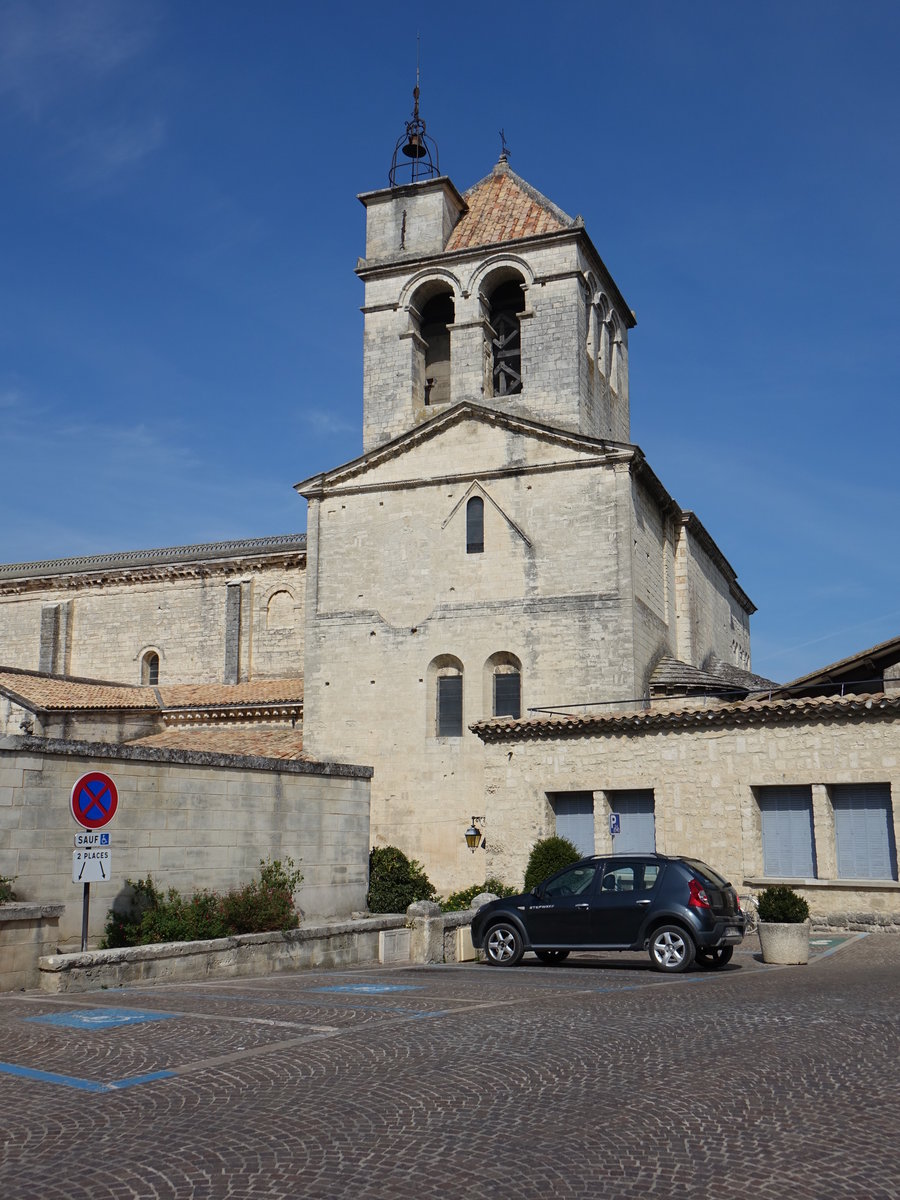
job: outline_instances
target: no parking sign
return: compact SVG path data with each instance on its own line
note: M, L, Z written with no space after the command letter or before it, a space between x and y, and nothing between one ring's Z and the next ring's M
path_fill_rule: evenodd
M83 828L94 830L105 826L115 815L118 804L118 795L116 786L111 777L98 771L85 774L77 780L72 790L70 801L70 807L73 817Z

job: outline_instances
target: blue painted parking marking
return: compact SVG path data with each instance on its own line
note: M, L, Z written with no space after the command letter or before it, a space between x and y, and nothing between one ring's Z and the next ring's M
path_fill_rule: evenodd
M171 1078L176 1072L168 1070L130 1077L109 1083L24 1067L9 1063L0 1062L0 1074L6 1074L35 1081L48 1083L94 1093L105 1093L122 1089L159 1079Z
M27 1023L38 1023L82 1029L102 1030L146 1022L174 1019L174 1014L160 1013L142 1010L115 1008L101 1008L48 1014L24 1019Z
M357 984L335 985L310 989L309 991L317 993L346 993L379 994L420 990L424 990L424 987L413 985L387 985L386 984Z

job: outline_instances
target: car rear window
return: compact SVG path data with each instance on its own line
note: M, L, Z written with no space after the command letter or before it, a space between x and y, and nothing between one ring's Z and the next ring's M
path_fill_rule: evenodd
M712 886L719 889L729 886L728 881L717 872L704 863L698 860L693 860L685 858L683 860L687 866Z

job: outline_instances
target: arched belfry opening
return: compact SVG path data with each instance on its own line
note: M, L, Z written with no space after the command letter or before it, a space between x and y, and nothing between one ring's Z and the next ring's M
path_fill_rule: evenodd
M420 333L423 341L424 371L424 403L428 405L445 404L451 401L451 336L449 327L453 324L455 315L454 297L450 289L433 295L421 308Z
M497 284L488 296L492 359L492 384L494 397L521 393L523 387L520 315L525 311L525 293L520 278L511 278Z

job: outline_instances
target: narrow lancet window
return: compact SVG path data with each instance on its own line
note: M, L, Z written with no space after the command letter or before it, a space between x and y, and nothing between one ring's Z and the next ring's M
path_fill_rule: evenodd
M484 501L478 496L470 498L466 507L466 553L482 553L484 549Z

